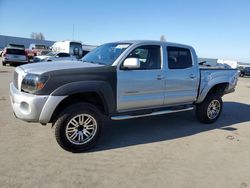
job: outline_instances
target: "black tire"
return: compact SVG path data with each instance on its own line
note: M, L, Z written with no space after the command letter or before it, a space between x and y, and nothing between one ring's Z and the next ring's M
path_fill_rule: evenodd
M240 73L240 77L244 77L244 73Z
M1 65L6 66L6 63L4 62L1 63L3 64Z
M55 123L55 136L58 144L64 149L71 152L82 152L87 150L93 147L97 142L101 134L103 128L102 121L102 115L98 109L92 104L80 102L80 103L73 104L65 109L58 117ZM93 130L90 130L88 126L92 127L91 124L86 124L87 127L85 127L85 123L84 119L85 117L90 118L90 120L93 124ZM87 131L91 135L89 140L86 134ZM78 120L78 126L75 126L75 121L72 120ZM80 116L83 117L83 121L80 120ZM80 122L84 122L84 125L80 125ZM76 136L78 138L73 138ZM74 139L78 140L78 142L76 141Z
M203 123L209 124L215 122L219 117L222 111L223 107L223 102L221 96L214 94L208 94L208 95L204 100L202 103L196 105L196 115L199 121Z

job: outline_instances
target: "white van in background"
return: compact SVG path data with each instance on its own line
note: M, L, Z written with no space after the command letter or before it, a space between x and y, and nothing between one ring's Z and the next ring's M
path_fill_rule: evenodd
M52 51L57 52L63 52L68 53L73 56L74 56L78 59L80 59L83 55L82 43L78 41L57 41L59 42L55 42L52 46Z
M227 60L222 59L218 59L217 63L220 64L224 65L226 67L236 69L238 64L238 62L237 61Z
M199 62L200 65L202 66L211 67L224 68L235 69L237 68L238 62L237 61L227 60L222 59L206 58L198 58Z

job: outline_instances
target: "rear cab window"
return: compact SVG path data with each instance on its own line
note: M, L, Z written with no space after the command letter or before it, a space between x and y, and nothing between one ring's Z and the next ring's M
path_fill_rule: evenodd
M191 53L189 49L187 48L176 47L168 46L167 49L168 67L170 69L184 69L192 67L193 64L192 59Z

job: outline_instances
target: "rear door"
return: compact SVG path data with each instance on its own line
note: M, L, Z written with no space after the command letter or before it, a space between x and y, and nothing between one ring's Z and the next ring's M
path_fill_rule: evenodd
M141 64L140 68L136 69L131 69L127 70L122 68L122 63L117 73L117 108L118 112L133 110L143 109L153 107L162 106L164 99L164 88L165 84L163 67L162 65L161 46L157 45L146 45L135 48L131 53L126 57L128 58L130 57L139 58Z
M164 104L169 106L173 105L192 104L195 100L197 96L198 87L199 83L199 70L196 64L194 64L192 53L190 49L181 47L167 46L165 50L167 51L167 63L168 67L166 75L166 86Z

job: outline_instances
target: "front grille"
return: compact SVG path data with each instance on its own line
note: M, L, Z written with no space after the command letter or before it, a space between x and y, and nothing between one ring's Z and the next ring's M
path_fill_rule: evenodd
M18 74L15 70L14 75L13 82L14 86L18 89Z

